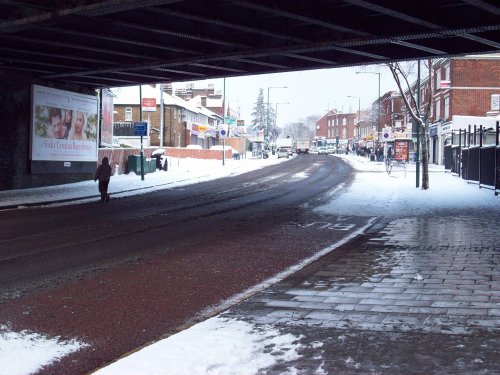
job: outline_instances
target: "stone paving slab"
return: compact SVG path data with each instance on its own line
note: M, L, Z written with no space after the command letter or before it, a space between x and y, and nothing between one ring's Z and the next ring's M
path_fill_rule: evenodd
M295 367L309 370L302 373L313 373L319 369L324 373L344 371L404 373L500 373L500 305L500 281L498 276L500 260L500 245L497 241L497 225L500 217L463 218L454 216L448 217L403 219L389 223L383 230L372 232L332 252L316 262L265 291L266 300L256 296L235 306L226 314L249 320L261 327L272 324L299 337L307 351L320 342L323 349L311 357L305 356ZM349 337L354 351L348 355L344 346L347 340L340 343L335 337ZM370 352L359 350L364 346L372 346L373 353L378 353L381 358L377 359ZM277 365L265 373L277 374L284 369ZM272 308L268 314L252 314L253 309L261 312L263 308ZM364 343L363 339L375 340L379 343ZM340 352L345 354L344 362L339 362ZM402 343L400 348L394 347L394 341ZM422 367L411 369L411 363ZM401 357L391 359L390 353Z

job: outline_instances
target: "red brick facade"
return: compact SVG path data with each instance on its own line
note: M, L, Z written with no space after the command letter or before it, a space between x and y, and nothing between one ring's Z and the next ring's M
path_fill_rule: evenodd
M480 116L485 116L488 111L490 111L491 95L496 94L500 94L500 55L496 58L474 57L451 59L444 60L435 66L434 77L435 91L433 100L435 106L432 118L432 122L441 121L451 121L453 115ZM450 88L440 88L439 75L442 81L450 80ZM445 114L445 105L447 97L449 101L449 109ZM449 76L447 76L447 70L449 70Z
M184 147L190 143L190 136L189 131L182 122L181 117L182 112L180 108L175 106L164 106L164 138L163 147ZM140 109L139 105L118 105L114 104L114 109L116 112L114 115L114 122L127 122L125 121L135 122L140 121ZM143 121L150 121L152 125L150 131L151 146L160 146L160 106L158 105L155 112L143 112ZM128 107L132 110L132 116L131 120L127 120L125 112Z

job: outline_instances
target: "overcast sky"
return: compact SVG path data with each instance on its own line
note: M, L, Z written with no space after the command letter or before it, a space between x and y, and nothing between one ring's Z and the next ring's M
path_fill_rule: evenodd
M326 69L229 78L226 79L226 99L232 108L239 103L242 118L246 124L250 123L252 110L257 99L259 88L264 89L264 99L267 103L268 87L280 87L284 86L288 88L275 88L269 89L271 107L276 109L276 103L290 103L288 104L278 104L278 125L282 126L287 123L295 122L310 115L324 115L328 109L338 109L347 112L358 112L358 99L347 96L355 96L360 98L361 109L367 108L378 98L378 75L368 73L356 74L357 71L372 72L381 72L381 95L388 91L398 89L388 69L380 66L368 66L363 67ZM223 91L224 84L223 79L195 81L195 88L207 87L209 83L214 83L216 91ZM181 83L173 83L174 88L185 87L186 82Z

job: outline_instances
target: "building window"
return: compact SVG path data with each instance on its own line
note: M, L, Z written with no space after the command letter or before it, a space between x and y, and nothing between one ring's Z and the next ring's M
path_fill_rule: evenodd
M445 97L444 102L444 118L445 120L449 119L450 110L449 105L449 97Z
M132 121L132 108L130 107L126 107L125 110L125 121Z
M342 121L344 126L348 125L347 124L347 120L345 116Z
M436 89L438 90L440 89L441 79L441 67L438 67L436 71Z
M436 109L435 112L436 114L435 119L436 121L440 120L441 116L440 111L440 99L438 99L437 101L436 99L435 105Z
M451 80L450 75L450 66L448 63L445 67L445 80L449 81Z

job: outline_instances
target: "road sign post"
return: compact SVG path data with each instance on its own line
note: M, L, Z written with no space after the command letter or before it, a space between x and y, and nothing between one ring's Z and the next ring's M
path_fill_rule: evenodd
M147 129L148 125L147 122L135 122L134 125L134 132L135 136L140 136L140 142L141 146L140 147L141 169L141 180L144 180L144 162L143 141L143 136L147 136Z

